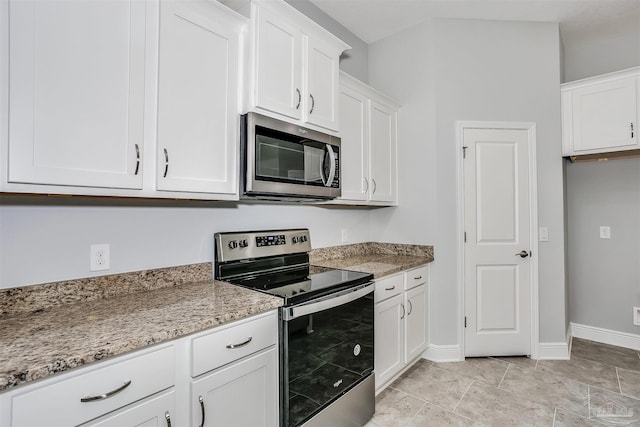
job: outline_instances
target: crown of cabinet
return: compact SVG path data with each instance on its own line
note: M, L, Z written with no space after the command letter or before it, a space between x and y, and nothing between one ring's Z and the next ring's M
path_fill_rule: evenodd
M248 67L244 104L244 111L258 111L267 115L327 132L337 133L339 129L339 57L350 46L286 3L278 1L252 1L250 7L250 21L248 57L247 63Z

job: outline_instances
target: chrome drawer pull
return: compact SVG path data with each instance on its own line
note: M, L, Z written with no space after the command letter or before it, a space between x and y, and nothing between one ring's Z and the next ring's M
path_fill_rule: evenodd
M128 380L120 387L116 389L106 393L95 396L92 396L84 397L80 399L82 403L90 402L94 401L101 400L108 398L114 395L119 393L125 389L130 385L131 385L131 380Z
M405 317L405 315L406 313L404 304L401 304L402 312L401 319L404 319Z
M203 427L205 422L205 409L203 396L199 396L199 401L201 409L201 416L202 420L200 426L198 427Z
M168 172L169 164L168 152L166 148L164 148L165 166L163 177L164 178L166 178Z
M417 276L419 277L414 277L414 280L418 280L422 279L422 276Z
M167 425L167 427L171 427L171 420L169 411L166 411L165 413L165 417Z
M297 104L295 108L296 110L299 109L301 102L301 93L299 89L297 88L296 87L296 91L298 95L298 100Z
M309 94L310 98L311 98L312 104L311 108L309 112L309 114L312 114L313 111L315 106L315 100L312 94Z
M140 154L139 145L137 144L135 144L136 160L136 164L135 168L134 175L138 175L140 163Z
M237 344L232 344L226 345L226 348L231 349L242 347L248 344L252 341L252 337L249 337L247 340L241 343Z
M391 291L395 289L395 285L389 288L385 288L385 291Z
M409 306L409 310L407 314L408 315L410 315L412 312L412 305L411 300L408 300Z

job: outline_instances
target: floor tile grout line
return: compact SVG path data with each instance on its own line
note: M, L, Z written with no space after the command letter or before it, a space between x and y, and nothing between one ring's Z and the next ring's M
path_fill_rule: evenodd
M620 377L618 369L620 368L616 367L615 366L617 380L618 382L619 392L621 395L623 394L621 384Z
M554 409L554 414L552 422L552 427L555 427L555 424L557 412L558 407L556 406Z
M509 363L501 379L497 385L496 387L499 389L507 374L512 364L510 363Z
M472 381L467 388L454 407L451 412L454 413L455 413L455 411L461 402L468 392L469 390L476 380L472 380Z
M427 403L428 402L424 401L423 404L413 416L404 426L409 426L422 410L426 407Z

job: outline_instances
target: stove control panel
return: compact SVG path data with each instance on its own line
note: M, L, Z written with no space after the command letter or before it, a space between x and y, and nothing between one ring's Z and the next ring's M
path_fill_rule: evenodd
M280 234L278 235L266 235L256 236L256 247L271 246L286 245L286 239L284 234Z
M240 232L216 233L214 237L215 245L215 262L222 262L296 253L307 252L311 251L310 234L308 229L293 229L289 230L273 230L250 232Z

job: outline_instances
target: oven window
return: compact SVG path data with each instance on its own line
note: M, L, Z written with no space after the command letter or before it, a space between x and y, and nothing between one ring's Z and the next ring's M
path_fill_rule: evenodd
M284 385L283 401L286 426L296 426L303 422L367 377L374 369L373 292L352 302L336 307L288 321L283 321L283 336L286 340L283 351L283 379Z
M290 135L267 129L262 129L258 127L256 137L256 163L255 167L256 177L265 180L312 185L323 185L323 180L329 174L325 172L327 162L325 162L326 153L325 144L305 139L297 139Z

